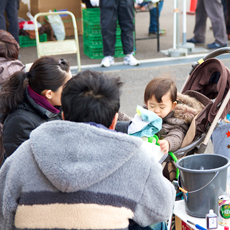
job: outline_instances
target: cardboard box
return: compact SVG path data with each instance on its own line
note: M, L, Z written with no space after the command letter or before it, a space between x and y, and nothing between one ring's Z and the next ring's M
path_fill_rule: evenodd
M194 229L192 228L182 220L179 218L180 217L175 216L175 229L178 230L192 230L196 229L194 225Z
M83 33L82 17L81 0L65 0L67 1L59 0L30 0L30 5L31 13L33 16L38 13L43 12L49 12L49 10L55 11L53 10L56 9L57 11L66 10L72 12L74 15L77 23L78 33L80 35L84 34ZM73 36L74 34L73 25L71 16L67 15L65 16L59 15L61 16L64 23L65 28L66 32L66 36ZM38 21L42 22L44 21L44 17L40 17L39 16Z

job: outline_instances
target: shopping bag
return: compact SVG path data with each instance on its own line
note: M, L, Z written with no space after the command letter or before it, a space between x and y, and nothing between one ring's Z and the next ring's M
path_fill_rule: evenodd
M65 28L62 20L60 16L61 15L48 15L47 18L48 16L49 23L50 23L52 28L54 32L54 34L57 40L59 41L63 41L65 38ZM51 10L50 12L52 12Z

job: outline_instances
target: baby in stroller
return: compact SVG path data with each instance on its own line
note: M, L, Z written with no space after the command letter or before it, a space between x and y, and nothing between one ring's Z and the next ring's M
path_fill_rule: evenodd
M175 151L180 148L183 140L191 122L193 119L204 107L199 101L192 97L178 93L175 83L171 77L157 77L150 81L147 85L145 89L144 96L144 100L145 104L144 108L138 106L138 112L133 119L131 124L128 125L127 132L128 134L141 137L146 136L148 137L156 133L159 138L159 142L161 149L164 153L168 153L170 151ZM156 125L156 118L159 117L162 119L162 129L159 125L160 120ZM152 115L152 114L156 113L157 117ZM119 127L115 130L119 131Z
M145 106L137 106L137 113L131 123L124 122L123 124L129 124L127 127L127 133L139 137L147 136L148 138L156 133L159 138L158 141L162 150L166 153L169 151L174 151L180 148L190 124L194 117L204 108L203 104L196 99L192 97L178 93L175 83L171 77L157 77L149 82L145 88L144 97ZM130 226L129 230L141 230L146 229L153 230L158 229L157 226L150 226L146 228L142 228L136 224ZM166 221L158 224L166 227ZM170 180L170 175L166 175L163 171L165 177ZM159 229L167 229L162 227ZM118 128L115 129L119 132Z

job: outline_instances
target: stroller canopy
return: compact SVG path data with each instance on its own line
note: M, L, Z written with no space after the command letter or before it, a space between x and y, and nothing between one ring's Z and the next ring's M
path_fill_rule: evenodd
M217 113L219 108L225 97L229 89L230 85L230 70L224 66L224 65L219 59L212 58L205 61L196 68L189 77L182 91L183 94L188 90L193 90L199 92L207 97L213 101L213 104L209 108L208 112L207 117L208 122L212 123ZM227 114L230 110L230 100L222 113L221 118L223 119Z

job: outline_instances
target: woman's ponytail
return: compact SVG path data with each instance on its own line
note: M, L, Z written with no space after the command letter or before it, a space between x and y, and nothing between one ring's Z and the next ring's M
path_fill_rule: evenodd
M27 78L28 74L22 71L18 71L13 74L9 79L2 84L0 94L0 113L2 114L1 121L3 123L7 115L17 108L18 104L22 103L24 99L24 95L25 89L28 83Z

